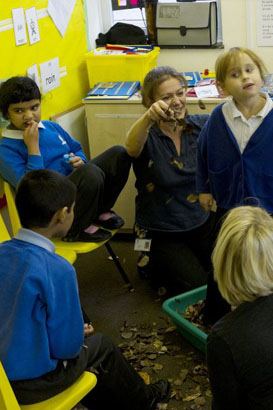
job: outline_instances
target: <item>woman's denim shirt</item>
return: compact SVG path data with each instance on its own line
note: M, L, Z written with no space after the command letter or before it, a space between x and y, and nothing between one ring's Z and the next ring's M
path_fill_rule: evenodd
M181 136L181 151L179 156L172 140L161 131L157 124L154 124L149 131L148 137L140 156L133 161L133 166L136 177L136 186L138 193L136 200L136 224L142 228L170 232L179 232L192 230L202 225L207 219L209 214L199 205L198 196L196 192L196 175L197 139L202 128L208 118L208 115L194 115L184 117L187 125L183 130Z

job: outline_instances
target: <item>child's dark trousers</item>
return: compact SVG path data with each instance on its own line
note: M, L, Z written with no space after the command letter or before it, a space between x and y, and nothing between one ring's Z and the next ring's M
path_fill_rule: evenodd
M92 335L85 339L85 344L81 349L80 354L74 359L68 360L66 366L60 360L55 370L40 377L35 379L11 382L12 387L17 398L20 404L30 404L45 400L63 391L77 380L82 373L86 370L91 370L96 374L98 381L96 387L81 401L83 405L92 410L108 410L111 408L117 408L120 410L148 410L152 399L150 390L143 380L134 369L126 360L122 354L109 338L102 334L98 333Z
M120 146L113 146L101 154L72 172L68 177L77 187L77 194L74 215L74 221L69 233L77 234L85 229L97 220L100 214L110 210L113 206L127 181L131 164L131 159L128 155L124 147Z

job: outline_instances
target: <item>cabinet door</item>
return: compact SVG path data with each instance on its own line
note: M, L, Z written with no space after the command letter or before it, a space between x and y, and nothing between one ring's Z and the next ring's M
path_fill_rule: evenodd
M88 135L90 154L91 158L101 153L112 146L116 145L120 145L124 146L127 132L134 122L145 112L145 108L140 104L122 103L110 103L86 104L86 110ZM126 221L123 229L132 229L135 221L135 198L136 194L135 183L135 177L132 169L127 183L120 195L114 207L114 211Z

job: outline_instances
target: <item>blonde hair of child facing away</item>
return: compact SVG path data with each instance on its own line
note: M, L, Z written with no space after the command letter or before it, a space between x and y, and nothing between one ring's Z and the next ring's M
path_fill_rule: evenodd
M244 302L250 302L261 296L265 296L273 293L273 220L267 212L261 208L249 206L242 206L229 211L220 230L212 257L214 269L214 274L221 294L231 305L236 306Z
M174 78L178 79L181 83L181 86L186 90L188 85L185 77L181 73L177 72L174 68L167 66L163 66L161 67L157 67L151 70L146 76L143 83L141 91L142 95L142 104L148 109L155 101L155 95L159 86L165 81Z
M252 51L249 49L241 47L234 47L226 52L220 55L216 61L215 67L216 77L216 81L217 85L223 85L225 81L227 74L228 69L231 63L236 62L239 58L241 54L247 54L255 64L258 68L262 79L265 81L265 75L267 71L266 67L262 60Z

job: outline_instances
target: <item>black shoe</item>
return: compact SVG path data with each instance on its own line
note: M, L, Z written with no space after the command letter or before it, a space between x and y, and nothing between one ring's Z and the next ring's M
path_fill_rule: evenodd
M169 402L171 391L171 387L169 381L165 379L161 379L154 383L149 385L148 387L150 388L152 396L152 401L150 405L149 410L153 410L159 407L160 408L159 404L168 403L168 400Z
M84 231L83 231L76 235L70 234L66 235L62 240L66 242L96 242L94 243L105 241L111 238L112 234L109 232L103 229L98 229L97 231L91 234Z
M114 215L113 216L106 220L97 220L97 224L102 227L106 229L112 230L121 228L124 224L125 223L123 219L112 211L110 212Z

